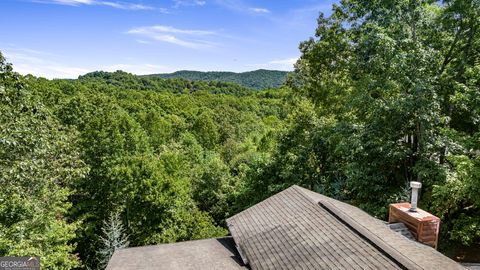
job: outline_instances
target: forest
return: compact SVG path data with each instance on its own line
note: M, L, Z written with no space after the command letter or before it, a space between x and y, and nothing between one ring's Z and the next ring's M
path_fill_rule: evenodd
M258 69L260 70L239 73L229 72L217 72L209 71L211 72L188 71L178 71L173 73L157 74L145 75L148 77L173 78L179 78L198 81L213 81L228 82L235 83L250 88L258 89L275 88L280 87L285 82L288 72L284 71Z
M452 257L460 250L473 250L480 245L480 3L476 1L368 1L346 0L334 6L331 16L320 15L313 37L300 43L301 56L282 86L260 90L229 82L138 76L124 72L92 72L73 80L39 78L31 75L21 76L0 53L0 256L41 255L43 269L102 269L111 255L111 246L139 246L221 236L226 235L224 219L294 184L305 187L357 206L380 219L386 219L389 203L409 200L408 181L420 181L423 185L418 206L442 218L440 250Z

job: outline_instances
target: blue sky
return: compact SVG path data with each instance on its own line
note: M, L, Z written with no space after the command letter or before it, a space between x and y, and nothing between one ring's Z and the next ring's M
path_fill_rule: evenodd
M227 71L240 72L262 68L269 69L292 70L294 62L299 55L298 44L314 34L318 12L330 13L333 1L293 0L269 0L259 1L237 0L65 0L0 0L0 50L19 73L54 78L75 78L79 75L96 70L114 71L119 69L138 74L164 73L178 70Z

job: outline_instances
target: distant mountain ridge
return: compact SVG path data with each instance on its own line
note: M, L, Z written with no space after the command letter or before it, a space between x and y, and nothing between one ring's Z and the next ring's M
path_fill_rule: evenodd
M228 82L235 83L250 88L259 89L272 88L276 88L282 85L285 81L286 77L289 72L285 71L272 70L258 69L260 70L238 73L233 72L211 71L205 72L184 70L171 73L167 73L143 75L147 77L158 77L167 79L170 78L181 78L196 81L213 81Z

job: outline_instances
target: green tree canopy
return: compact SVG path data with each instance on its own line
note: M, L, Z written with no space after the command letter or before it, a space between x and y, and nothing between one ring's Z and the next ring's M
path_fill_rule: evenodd
M42 267L49 269L70 269L79 265L79 259L72 253L75 247L71 242L74 238L79 222L71 222L65 217L71 206L67 199L72 192L71 187L74 182L82 179L87 171L85 165L80 159L80 155L75 143L76 139L75 133L70 130L63 128L43 105L34 99L30 91L26 90L24 83L18 74L13 73L11 68L0 53L0 183L2 187L0 191L0 256L42 256Z
M314 132L321 136L310 135L313 148L320 148L317 182L320 190L329 190L331 186L339 185L336 196L349 198L377 215L384 215L387 204L405 197L405 187L408 181L423 181L422 206L446 219L444 226L453 239L464 230L473 236L466 243L478 240L478 220L474 219L459 223L454 220L478 215L480 210L472 200L478 190L468 184L476 170L478 154L478 132L480 37L479 27L480 5L477 1L368 1L346 0L334 6L332 16L320 15L315 36L299 45L302 55L296 65L295 75L289 80L299 99L306 98L313 102L320 125L314 130L304 127L305 132ZM451 205L442 211L433 205L441 205L447 190L455 190L464 185L470 186L468 196L452 199L463 202L460 207ZM451 195L461 196L462 191Z

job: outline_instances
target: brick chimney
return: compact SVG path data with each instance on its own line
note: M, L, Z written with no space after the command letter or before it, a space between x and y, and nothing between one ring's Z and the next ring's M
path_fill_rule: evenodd
M389 208L389 223L403 223L409 230L417 241L435 248L437 248L440 223L440 219L437 217L417 207L418 194L418 190L421 186L421 183L417 182L411 182L412 192L411 203L408 202L391 204Z

